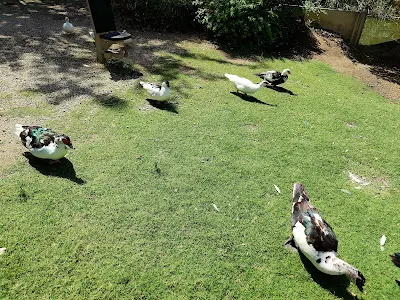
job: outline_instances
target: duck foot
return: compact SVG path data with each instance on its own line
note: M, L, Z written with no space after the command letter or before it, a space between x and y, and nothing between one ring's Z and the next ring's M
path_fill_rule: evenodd
M298 252L298 249L296 245L295 244L293 237L292 237L286 241L284 245L285 248L290 250L292 252Z

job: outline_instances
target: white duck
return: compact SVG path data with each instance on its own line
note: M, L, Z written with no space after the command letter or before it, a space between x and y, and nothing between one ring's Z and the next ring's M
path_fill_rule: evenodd
M160 84L153 83L149 83L140 81L139 83L149 94L152 100L165 100L169 99L171 94L170 89L169 81L165 81Z
M337 258L338 243L334 231L318 212L316 208L311 205L306 191L302 183L296 182L293 188L292 221L292 227L293 237L286 244L291 245L295 244L317 269L324 273L331 275L340 275L345 274L362 292L365 282L365 278L357 269L341 259Z
M23 145L28 149L30 153L36 157L43 159L48 159L57 162L66 155L69 149L74 149L74 148L69 137L63 134L61 136L50 129L37 126L24 126L16 123L15 128L15 132L21 139Z
M281 72L275 71L270 71L259 73L253 74L257 76L258 76L264 80L265 80L270 84L276 86L286 82L288 79L288 75L292 74L291 73L289 69L286 69Z
M69 18L67 17L65 17L65 22L62 27L63 30L67 33L73 33L74 29L74 26L69 22Z
M255 84L249 80L245 78L240 77L236 75L229 74L225 73L227 74L224 74L234 85L238 92L240 91L247 95L247 94L251 94L254 93L259 90L262 86L266 86L268 83L264 81L261 82L257 84Z

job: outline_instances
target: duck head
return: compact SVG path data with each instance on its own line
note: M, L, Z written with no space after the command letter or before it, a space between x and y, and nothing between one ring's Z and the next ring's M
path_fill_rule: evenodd
M169 89L170 86L169 81L165 81L162 83L162 87L166 88L167 86Z
M363 275L360 271L356 270L357 271L351 272L348 275L348 276L351 281L358 287L361 292L363 292L363 288L365 284L366 280L364 276Z
M67 17L65 17L65 23L69 23L69 18Z
M291 75L291 73L289 69L286 69L282 71L282 75Z
M300 202L303 198L305 196L308 198L307 192L304 186L301 182L296 182L293 187L293 202Z
M58 136L55 140L58 145L59 145L63 144L67 146L71 149L75 149L69 137L63 134L64 135Z

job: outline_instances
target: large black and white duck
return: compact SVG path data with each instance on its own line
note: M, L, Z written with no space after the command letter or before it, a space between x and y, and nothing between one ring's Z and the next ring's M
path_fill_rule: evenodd
M74 148L69 137L63 134L58 134L50 129L39 126L24 126L16 123L15 128L15 132L20 138L23 144L29 151L33 156L43 159L48 159L53 161L57 161L62 158L66 155L69 149L74 149Z
M400 268L400 253L394 253L394 255L389 255L392 261L396 266Z
M266 86L268 83L264 81L261 82L257 84L255 84L249 80L245 78L237 76L238 75L229 74L225 73L227 74L224 74L234 85L238 92L240 91L246 94L250 94L254 93L259 90L262 86Z
M288 75L292 74L291 73L289 69L286 69L281 72L275 71L269 71L253 74L257 76L266 81L271 85L276 86L286 82L288 79Z
M287 242L287 244L294 244L312 263L317 269L324 273L331 275L340 275L344 274L362 291L366 280L359 270L337 257L338 241L334 232L330 225L324 220L316 208L310 204L307 192L301 182L295 182L293 189L292 220L292 231L293 235L292 239Z
M140 81L139 83L148 93L153 100L166 100L170 98L171 94L169 81L165 81L160 84L156 83L151 83Z
M400 268L400 253L394 253L394 255L389 255L392 261L396 266ZM400 282L399 280L395 280L398 285L400 286Z

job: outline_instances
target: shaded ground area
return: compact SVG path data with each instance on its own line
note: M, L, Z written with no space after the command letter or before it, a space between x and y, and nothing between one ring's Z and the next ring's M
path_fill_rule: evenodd
M355 58L359 62L370 66L370 72L375 75L381 78L394 83L400 84L400 40L396 40L375 45L360 45L357 47L349 47L347 52L349 56Z
M392 100L400 100L400 43L397 41L368 46L364 46L360 45L356 47L348 45L337 35L321 30L314 30L314 35L318 42L322 53L317 54L313 57L330 65L338 72L353 76L358 79L364 82L369 86L373 88L383 96Z

